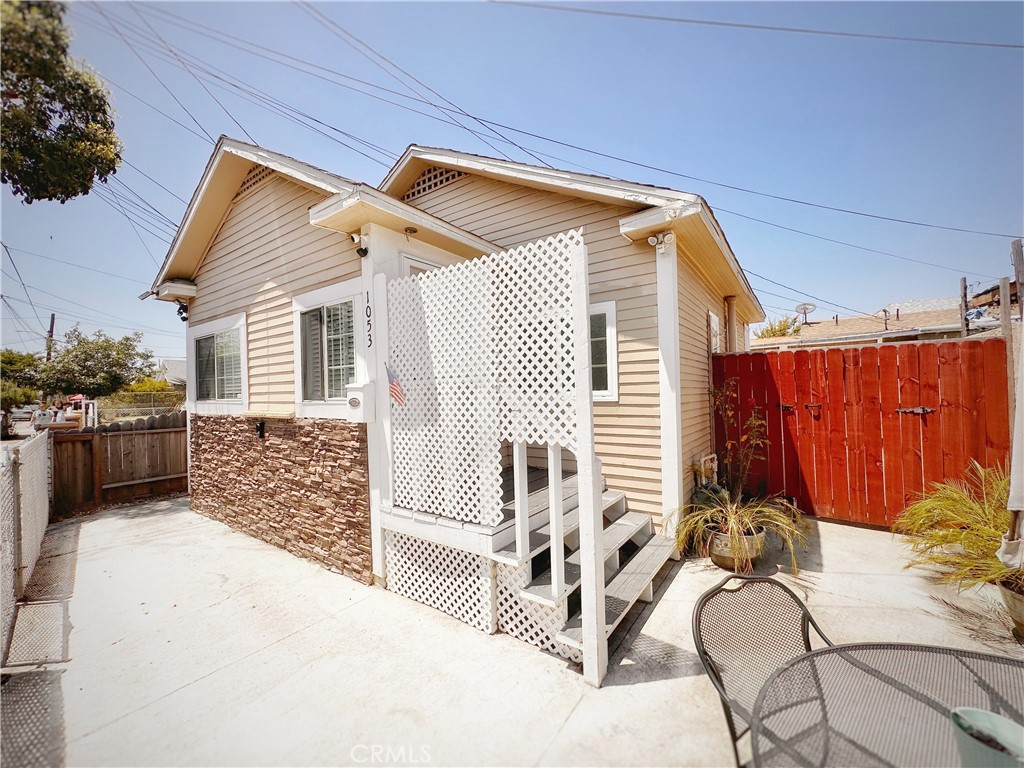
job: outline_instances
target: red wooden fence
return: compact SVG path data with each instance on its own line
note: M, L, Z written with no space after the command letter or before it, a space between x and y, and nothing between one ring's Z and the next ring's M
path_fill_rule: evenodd
M1009 450L1008 399L1005 340L985 339L715 355L712 374L716 387L734 377L737 381L739 415L728 436L736 440L741 426L756 405L766 414L769 444L764 460L753 463L747 485L749 491L793 496L801 510L824 517L889 527L904 508L932 483L961 477L973 458L984 466L1006 464ZM716 414L715 432L721 460L727 432Z

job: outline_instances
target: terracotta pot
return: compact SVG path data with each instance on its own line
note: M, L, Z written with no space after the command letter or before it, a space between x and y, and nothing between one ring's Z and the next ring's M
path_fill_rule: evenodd
M763 529L754 534L742 536L741 541L740 556L737 560L733 558L728 535L717 532L713 534L710 549L711 561L721 568L736 572L741 572L746 561L755 562L765 550L766 533Z
M1016 639L1020 642L1024 643L1024 595L1018 593L1011 590L1001 584L999 585L1002 599L1009 613L1014 626L1013 633Z

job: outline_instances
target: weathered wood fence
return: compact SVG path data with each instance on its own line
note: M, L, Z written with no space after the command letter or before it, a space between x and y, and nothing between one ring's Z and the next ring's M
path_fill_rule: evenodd
M753 462L747 486L751 491L792 496L803 511L824 517L890 527L899 513L933 482L962 477L972 458L984 466L1006 465L1010 446L1006 343L1002 338L986 339L716 355L713 360L713 379L716 386L732 378L738 379L738 423L729 429L716 416L715 433L721 462L726 439L739 439L739 428L756 405L766 414L769 444L765 460Z
M71 431L53 434L53 513L62 516L104 504L125 502L145 497L187 490L187 444L186 413L179 412L118 424L102 425L94 430Z

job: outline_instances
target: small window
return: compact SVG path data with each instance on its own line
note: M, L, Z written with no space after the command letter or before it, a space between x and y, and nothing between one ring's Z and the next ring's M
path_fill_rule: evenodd
M709 318L708 333L709 331L709 348L711 353L720 353L722 350L722 337L719 317L713 311L709 310L708 314Z
M618 397L617 376L617 342L615 306L614 302L605 302L591 305L590 324L591 362L593 398L599 401L616 401Z
M319 401L345 398L345 387L356 382L355 330L353 301L349 300L300 313L300 322L302 366L302 395L304 401Z
M240 400L242 387L240 334L237 328L195 339L196 363L196 384L197 400Z

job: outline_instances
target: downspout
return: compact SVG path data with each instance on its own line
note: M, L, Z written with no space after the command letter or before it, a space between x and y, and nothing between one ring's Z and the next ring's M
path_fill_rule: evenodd
M683 479L679 313L678 262L675 234L669 231L648 237L648 243L655 248L657 291L658 345L659 361L659 407L662 513L662 533L672 539L679 520L680 508L683 503Z

